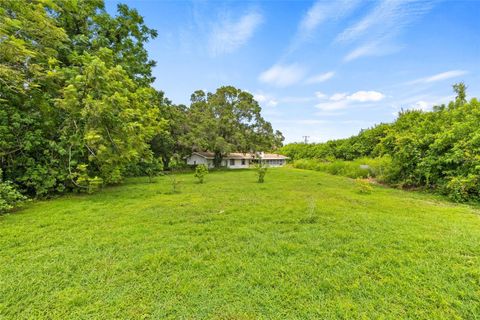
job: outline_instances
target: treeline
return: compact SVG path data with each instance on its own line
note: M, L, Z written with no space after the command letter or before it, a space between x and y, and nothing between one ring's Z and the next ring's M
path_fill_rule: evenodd
M325 143L313 144L303 144L299 143L289 144L280 149L282 153L294 159L317 159L321 161L352 160L364 157L374 158L379 157L392 159L381 163L388 163L388 167L382 178L387 182L402 187L417 187L435 190L447 195L455 201L480 200L480 104L476 97L467 102L466 97L466 87L462 82L453 87L457 98L448 104L434 107L433 111L408 110L400 112L397 119L392 123L381 124L369 129L363 130L357 135L350 138L330 141Z
M183 157L195 150L210 150L215 152L217 161L227 152L271 149L281 145L283 138L280 132L274 132L271 125L261 117L259 106L250 93L231 87L222 87L212 94L199 91L193 93L190 106L174 105L162 93L152 87L154 61L150 60L144 46L147 41L156 37L157 32L147 27L138 12L125 5L119 5L116 16L107 13L102 0L82 1L53 0L49 1L29 1L5 0L0 2L0 203L12 202L22 198L17 192L31 197L42 196L74 190L92 192L104 185L119 183L127 175L152 174L180 162Z

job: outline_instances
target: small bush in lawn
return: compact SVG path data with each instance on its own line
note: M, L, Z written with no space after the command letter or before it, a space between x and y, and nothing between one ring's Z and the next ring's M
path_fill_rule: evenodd
M180 182L177 178L175 174L172 173L167 176L170 178L171 186L171 194L181 193L180 192L179 186Z
M260 164L256 167L258 179L258 183L264 183L264 179L267 171L267 169L266 165Z
M373 188L369 180L367 179L356 178L355 181L357 192L363 194L370 194L373 190Z
M197 179L200 184L204 183L204 178L208 172L208 167L204 164L199 164L201 165L197 165L195 169L195 173L194 175Z
M152 183L154 178L155 177L161 174L161 173L163 169L163 163L158 158L152 157L152 158L147 160L143 160L140 164L141 169L145 175L147 175L149 179L149 182Z

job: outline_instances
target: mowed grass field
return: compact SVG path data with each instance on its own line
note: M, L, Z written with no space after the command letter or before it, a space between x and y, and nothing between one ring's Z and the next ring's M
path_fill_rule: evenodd
M376 186L371 194L358 194L354 180L313 171L283 168L268 170L265 184L257 184L255 172L251 170L216 172L208 174L205 185L196 184L192 174L179 175L181 193L172 195L169 177L160 177L152 184L145 178L130 179L125 185L108 188L95 195L69 195L55 200L34 202L16 213L0 216L0 319L312 319L317 318L340 319L400 318L421 319L480 319L480 216L478 208L449 203L437 197Z

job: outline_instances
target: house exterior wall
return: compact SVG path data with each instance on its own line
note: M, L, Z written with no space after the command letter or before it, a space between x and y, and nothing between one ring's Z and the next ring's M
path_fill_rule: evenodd
M250 164L250 160L248 159L243 159L243 165L242 163L242 159L226 159L226 166L229 168L234 169L249 168ZM233 165L232 163L233 160Z
M265 164L266 164L271 167L280 167L285 165L286 161L285 159L274 159L268 160L270 159L265 159L261 161Z
M202 164L206 165L210 168L214 167L213 166L213 160L209 159L205 159L205 158L195 154L194 154L187 158L187 164L190 165L198 165Z
M220 166L235 169L241 169L248 168L254 164L254 160L250 159L243 159L243 165L242 163L242 159L223 159ZM207 159L203 157L196 154L192 154L191 156L186 159L187 165L194 165L205 164L210 168L214 168L213 159ZM271 167L280 167L286 164L286 159L262 159L261 162Z

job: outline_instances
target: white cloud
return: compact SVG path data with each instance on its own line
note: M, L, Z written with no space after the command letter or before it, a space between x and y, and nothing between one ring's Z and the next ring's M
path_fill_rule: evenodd
M469 72L462 70L453 70L449 71L440 73L427 77L418 79L408 82L408 84L427 83L441 81L461 76L466 74Z
M254 99L261 105L269 107L274 107L278 105L278 101L270 96L259 93L255 94L254 95Z
M391 102L391 107L396 110L393 114L395 115L402 109L406 110L407 109L412 109L426 111L431 111L434 105L435 106L448 103L448 102L453 100L455 97L454 95L442 96L438 96L427 94L423 94L425 95L409 96L405 98Z
M361 102L375 101L379 101L385 98L385 95L379 92L375 91L358 91L347 97L348 100L356 101Z
M357 0L338 0L336 1L318 1L310 8L302 19L300 23L299 28L302 32L310 32L317 28L319 25L329 19L338 19L343 17L350 13L357 5L360 2Z
M260 74L259 79L262 82L279 87L284 87L295 84L302 80L305 74L305 69L297 64L290 65L275 65Z
M414 107L415 109L419 109L425 111L429 110L433 107L432 106L429 102L425 101L419 101L415 103Z
M388 54L393 53L401 49L402 46L384 43L380 41L374 41L361 45L353 50L344 57L344 61L348 62L357 59L361 57L372 56L383 56Z
M342 43L348 43L360 41L363 43L346 55L344 61L350 61L365 56L380 56L393 53L402 47L394 43L393 39L404 29L414 22L416 18L430 10L433 5L433 1L413 0L382 0L365 16L359 21L347 28L337 36L336 41Z
M332 101L336 101L345 100L347 96L347 93L336 93L332 95L329 99Z
M378 5L373 8L373 10L362 19L350 27L346 29L337 37L337 41L344 42L352 41L366 35L375 38L381 37L388 34L392 35L397 33L403 28L412 22L414 18L428 11L432 6L431 2L427 1L403 0L381 0Z
M248 41L253 35L255 31L263 21L263 16L257 12L250 12L236 20L236 21L226 18L221 19L221 21L214 25L209 41L210 51L213 56L216 56L233 52L248 42Z
M302 18L298 26L297 31L290 43L286 53L288 55L300 47L304 42L310 38L319 27L322 24L328 21L336 21L347 16L361 3L360 0L340 0L332 1L318 0L312 5Z
M319 99L324 99L328 96L326 94L319 91L317 91L316 93L315 91L315 96Z
M337 110L346 109L350 107L355 104L359 103L363 104L366 102L377 102L384 99L386 97L383 93L376 91L358 91L350 95L347 93L336 93L329 97L329 101L318 103L315 107L323 111L330 111Z
M316 105L315 107L323 111L329 111L345 109L350 105L349 101L345 100L337 100L339 101L327 102L323 102Z
M335 74L334 70L329 72L323 73L309 77L305 81L306 84L315 84L324 82L332 78Z

